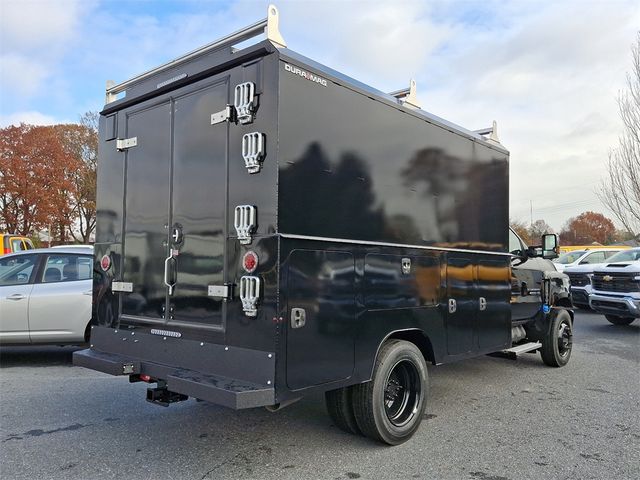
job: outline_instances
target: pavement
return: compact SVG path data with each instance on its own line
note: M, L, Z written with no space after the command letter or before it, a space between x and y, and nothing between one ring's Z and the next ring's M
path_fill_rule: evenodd
M402 446L390 447L345 433L334 426L326 413L322 396L312 396L273 414L263 409L236 411L192 400L163 408L145 402L146 383L130 384L126 379L71 366L72 347L3 347L0 352L0 479L196 479L459 479L482 480L551 479L639 479L640 470L640 320L627 327L611 326L602 315L577 311L574 328L574 347L569 365L558 369L545 367L538 354L525 354L516 360L485 356L444 366L429 366L430 386L426 418L416 435Z

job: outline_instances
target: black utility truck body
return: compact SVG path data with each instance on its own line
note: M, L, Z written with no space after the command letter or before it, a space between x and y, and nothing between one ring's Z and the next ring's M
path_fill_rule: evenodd
M541 261L539 249L509 246L508 209L508 152L497 140L495 128L479 133L466 130L418 109L413 82L407 91L385 94L288 50L277 29L277 10L271 5L265 20L119 85L108 85L107 102L101 114L93 329L90 348L74 354L76 364L156 385L148 390L148 400L165 405L191 396L234 408L281 407L317 390L326 391L329 411L339 427L393 444L407 440L418 427L426 404L426 361L438 364L508 349L516 342L541 347L570 349L570 315L553 304L570 304L561 279L548 277L542 269L514 271L511 264ZM239 50L231 46L265 30L268 39ZM559 314L569 332L550 331ZM512 320L512 303L518 312Z

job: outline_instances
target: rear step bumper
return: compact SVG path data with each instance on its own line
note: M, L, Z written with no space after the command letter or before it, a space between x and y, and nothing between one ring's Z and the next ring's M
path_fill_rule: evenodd
M168 391L192 397L235 409L240 409L271 405L276 404L274 386L267 386L210 374L206 374L183 368L174 368L160 364L132 358L124 355L105 352L91 348L72 353L74 365L85 367L113 375L147 374L165 381Z

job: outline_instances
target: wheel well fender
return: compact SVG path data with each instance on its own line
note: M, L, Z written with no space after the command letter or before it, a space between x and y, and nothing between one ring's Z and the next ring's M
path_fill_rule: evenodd
M392 339L404 340L413 343L421 352L425 360L434 364L436 364L432 343L428 336L421 329L406 329L404 330L397 330L390 333L380 341L376 351L376 359L380 350L380 349L385 342ZM371 373L373 375L373 369Z

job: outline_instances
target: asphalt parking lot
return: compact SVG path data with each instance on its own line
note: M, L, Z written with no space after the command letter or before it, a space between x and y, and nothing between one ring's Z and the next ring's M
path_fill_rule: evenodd
M400 447L387 447L342 432L330 423L321 396L311 397L274 414L261 409L238 412L191 400L163 408L145 402L145 386L70 365L73 348L49 347L5 347L0 351L0 477L6 479L216 479L221 478L280 479L322 478L333 479L421 478L486 480L545 479L640 479L640 320L628 327L614 327L598 314L579 312L576 318L573 357L564 369L545 368L538 354L527 354L516 361L488 356L449 365L429 368L430 386L428 413L416 437Z

